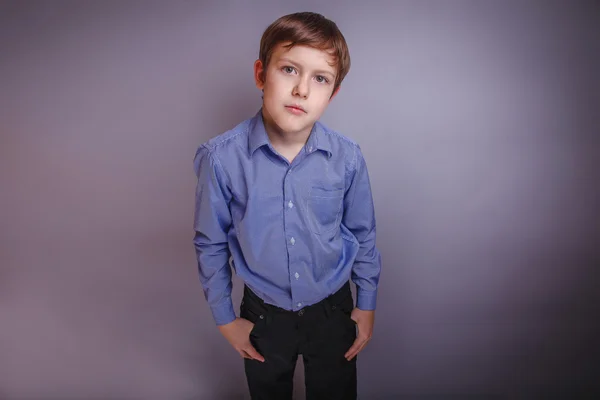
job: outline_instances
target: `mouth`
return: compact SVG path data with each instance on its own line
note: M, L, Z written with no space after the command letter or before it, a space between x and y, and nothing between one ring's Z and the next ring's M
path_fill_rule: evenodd
M288 105L284 106L290 111L296 114L301 114L306 113L306 110L301 106L297 104L293 104L295 105Z

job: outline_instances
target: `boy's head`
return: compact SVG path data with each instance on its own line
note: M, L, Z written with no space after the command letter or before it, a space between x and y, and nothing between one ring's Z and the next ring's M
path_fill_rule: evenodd
M350 67L350 58L346 41L335 23L316 13L304 12L283 16L271 24L265 31L261 39L259 57L254 66L254 74L257 87L263 91L263 109L269 122L276 124L279 129L286 132L303 132L311 129L314 122L318 120L331 100L337 93L342 82Z

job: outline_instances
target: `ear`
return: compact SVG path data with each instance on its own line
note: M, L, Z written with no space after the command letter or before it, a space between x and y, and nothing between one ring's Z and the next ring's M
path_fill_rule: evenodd
M337 94L338 94L340 89L341 89L341 85L337 87L337 88L332 94L329 100L330 103Z
M264 90L264 80L263 80L265 73L264 67L262 61L259 59L257 59L254 64L254 75L256 87L260 90Z

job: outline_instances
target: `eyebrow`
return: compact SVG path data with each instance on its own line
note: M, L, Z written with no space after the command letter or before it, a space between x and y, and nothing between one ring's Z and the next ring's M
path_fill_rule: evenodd
M330 75L331 77L335 77L336 74L333 72L326 70L316 70L315 73L324 74ZM290 59L284 57L277 60L280 61L287 62L296 65L300 65L300 64Z

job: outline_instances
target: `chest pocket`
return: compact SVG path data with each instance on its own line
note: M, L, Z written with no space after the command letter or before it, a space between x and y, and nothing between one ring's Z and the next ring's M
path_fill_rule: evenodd
M344 189L330 188L312 187L307 198L307 213L308 225L313 233L318 234L324 234L333 231L339 227L341 221Z

